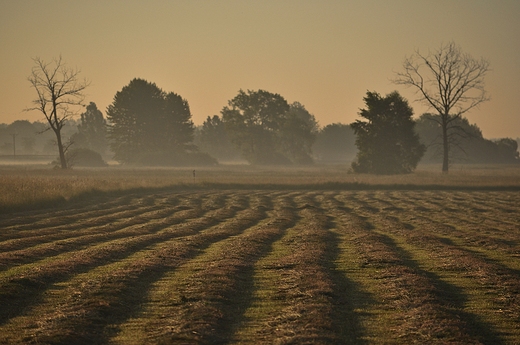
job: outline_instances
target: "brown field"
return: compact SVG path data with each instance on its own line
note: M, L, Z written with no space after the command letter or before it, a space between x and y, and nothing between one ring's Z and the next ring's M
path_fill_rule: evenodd
M346 189L408 189L412 188L425 189L487 189L520 190L520 165L481 166L477 165L464 165L454 166L449 174L439 174L440 166L434 165L421 166L414 174L383 176L352 174L348 173L348 165L281 168L273 167L251 167L246 165L222 166L210 168L196 168L196 177L193 179L193 169L181 168L150 169L144 168L120 168L114 167L98 169L76 169L64 171L51 169L41 165L16 166L0 165L0 214L14 211L61 205L71 200L89 198L93 195L125 193L131 190L150 190L171 187L183 189L206 189L210 188L247 189L327 189L331 190Z
M0 228L0 343L12 344L520 344L520 175L517 168L455 170L449 176L424 169L413 175L386 177L347 175L341 167L329 170L318 168L283 170L241 167L198 170L194 180L189 169L65 171L0 169L0 185L5 193L1 201Z

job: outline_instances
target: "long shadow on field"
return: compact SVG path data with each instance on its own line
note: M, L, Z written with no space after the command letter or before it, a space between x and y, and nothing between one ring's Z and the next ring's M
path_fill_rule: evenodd
M366 335L360 320L364 315L358 310L367 310L371 304L375 303L370 293L361 289L360 285L347 277L346 273L341 270L337 263L341 260L341 255L342 251L340 247L342 240L337 232L328 230L324 239L326 244L326 248L323 266L328 267L329 276L333 284L332 301L332 314L331 316L338 343L343 344L363 345L368 343L362 336ZM324 200L315 204L322 214L326 215L326 229L339 229L334 219L336 218L330 214L330 209L322 208L325 204L332 203L332 208L342 213L351 213L352 209L340 202L333 196L325 196ZM371 224L367 222L363 224L371 229Z
M427 277L436 288L436 296L441 304L445 306L453 313L455 318L461 319L466 326L465 330L472 338L480 340L483 344L498 345L505 344L498 334L491 325L482 320L478 315L463 311L467 298L462 289L441 279L438 275L432 272L421 269L419 265L411 256L408 252L396 244L394 240L384 234L379 233L383 242L390 248L397 253L405 265L413 269L419 274Z
M338 234L330 231L327 234L327 262L330 267L330 277L334 285L333 298L333 313L332 317L337 335L340 341L345 344L362 345L367 344L366 340L362 339L364 332L360 321L361 313L355 310L366 310L373 301L369 293L361 290L360 286L348 278L343 271L342 273L334 263L339 260L341 251L338 245L340 241Z
M84 264L79 264L69 269L64 269L49 274L42 277L29 278L25 277L15 278L0 286L0 304L3 308L0 308L0 325L5 324L9 319L22 315L36 305L44 301L44 291L57 282L64 281L73 275L84 273L99 265L99 261L95 260ZM106 258L103 260L120 260L140 250L157 242L155 238L140 243L125 250L119 251L111 254L110 258Z
M448 238L442 238L441 242L450 246L457 247L457 249L473 257L477 258L493 265L497 267L500 272L496 272L496 273L508 275L512 277L520 277L520 270L515 268L507 267L498 260L488 257L482 253L478 251L463 247L459 246L452 240ZM497 242L510 246L515 251L518 246L516 241L510 241L499 239L497 239Z
M111 252L107 257L105 253L97 254L85 262L74 265L65 265L53 271L32 277L17 277L0 285L0 326L5 324L12 318L25 314L36 305L43 302L45 297L44 292L55 283L69 279L71 276L87 272L91 269L110 261L112 262L120 260L157 243L166 240L162 237L157 238L150 238L139 242L127 247L123 250ZM189 233L183 232L169 236L168 238L174 238L193 234L201 230L197 229L193 229L193 233ZM212 218L208 220L207 226L211 226L217 224L220 220ZM157 232L171 224L158 225L152 232ZM243 205L243 209L247 208L250 205Z
M68 330L70 334L62 339L51 341L57 344L67 344L71 343L80 344L101 344L108 343L112 337L118 333L120 325L133 317L138 317L142 313L147 301L147 293L155 282L162 278L168 272L196 256L207 247L216 242L238 234L255 225L267 216L266 210L273 208L265 199L261 206L257 207L258 213L256 217L244 218L245 223L231 233L224 233L206 238L198 242L177 258L175 263L169 262L159 262L149 269L142 271L136 275L124 277L113 282L114 287L105 282L101 295L105 303L93 307L90 313L81 319L71 320L69 324L64 325L64 329ZM246 268L235 277L237 288L232 291L225 291L225 300L230 304L223 305L221 309L223 312L218 323L213 328L212 334L203 335L198 343L220 343L227 342L233 331L233 325L236 321L241 319L250 301L253 289L252 276L253 272L251 264L251 269ZM271 242L267 242L261 252L267 251ZM240 208L250 208L250 204L244 204ZM176 343L167 341L164 343Z
M276 221L279 225L280 229L279 233L263 243L261 249L257 255L251 260L251 264L245 269L241 270L237 277L236 290L226 295L226 299L231 303L222 307L223 313L223 317L219 320L216 333L211 340L206 339L205 344L221 344L228 343L232 340L234 335L247 321L245 317L245 313L253 304L255 300L255 293L257 289L254 278L255 274L255 264L262 258L272 252L274 243L284 237L289 229L295 226L301 218L297 214L294 202L289 197L285 197L282 203L282 212L287 212L291 216L283 216Z
M75 319L67 328L73 329L72 336L53 343L62 344L104 344L109 343L111 338L118 334L120 325L132 318L141 315L146 304L149 292L153 284L162 278L166 273L198 255L202 251L215 242L229 237L230 233L224 233L198 242L196 246L192 246L172 262L160 262L155 266L143 271L138 275L123 278L115 283L113 289L108 284L103 288L107 292L102 294L103 298L111 303L94 307L92 314L79 322ZM231 235L235 235L256 224L266 217L265 209L271 209L270 205L257 207L260 211L258 217L249 219L246 224ZM238 207L233 207L234 212L250 208L249 198ZM222 222L214 217L208 227Z
M274 243L282 238L286 233L287 229L292 228L300 218L296 216L286 222L278 234L267 241L263 243L260 253L253 258L252 263L247 269L241 271L235 279L237 279L236 290L226 296L230 303L222 308L223 312L223 316L220 320L216 328L218 331L215 337L207 343L216 344L228 343L232 338L236 331L244 324L245 318L245 313L252 305L254 301L254 294L256 290L254 277L255 273L254 263L272 251Z
M192 339L184 338L181 334L179 339L174 337L172 338L159 339L159 343L176 343L177 340L183 343L216 344L224 344L229 343L236 331L244 323L244 315L247 309L251 306L255 289L254 275L255 271L254 264L262 257L271 251L273 243L280 239L285 233L285 229L293 226L297 222L296 218L290 218L278 219L279 232L265 241L260 241L261 245L257 250L247 255L241 261L234 263L241 269L233 270L232 277L234 283L231 289L223 290L218 290L217 295L221 294L222 298L217 301L210 301L219 312L216 320L208 321L211 325L211 332L205 332L203 331L197 332L197 336ZM258 209L263 210L263 216L268 217L267 210L273 210L274 206L271 198L264 196ZM215 292L218 286L212 286L208 285L207 288ZM250 228L258 224L260 220L248 225ZM229 248L230 252L234 250L242 250L239 248Z

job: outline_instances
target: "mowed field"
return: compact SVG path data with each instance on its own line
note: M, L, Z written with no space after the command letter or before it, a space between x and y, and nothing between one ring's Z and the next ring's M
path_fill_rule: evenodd
M0 214L0 343L19 344L520 344L520 191L512 185L468 183L461 188L445 183L449 188L420 187L419 181L410 188L348 188L349 184L321 188L315 183L307 189L295 174L292 179L301 183L265 186L244 184L237 188L196 181L184 176L184 185L121 189L116 193L93 193L45 208L35 201L36 207ZM12 184L18 181L11 172L4 178ZM80 177L64 176L72 182Z

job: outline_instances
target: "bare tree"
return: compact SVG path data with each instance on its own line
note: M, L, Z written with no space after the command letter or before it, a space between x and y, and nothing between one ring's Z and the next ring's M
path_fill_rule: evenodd
M451 41L448 45L443 45L436 51L423 56L418 50L404 61L403 65L404 71L397 73L394 83L414 87L420 96L418 100L437 111L441 119L431 118L438 123L442 130L443 162L442 171L447 173L449 168L450 139L453 135L452 130L456 130L456 124L463 114L476 107L489 99L484 87L484 77L490 69L490 63L483 58L475 59L468 54L463 53L460 47Z
M67 169L68 165L65 154L68 146L63 143L61 131L67 120L77 113L74 108L83 105L84 96L83 92L89 84L85 79L79 80L79 70L67 67L60 57L55 59L51 63L47 63L38 57L33 59L35 63L31 75L28 79L31 84L37 93L38 97L32 101L34 107L26 109L27 111L36 110L43 113L50 127L55 132L57 143L61 167L63 169Z

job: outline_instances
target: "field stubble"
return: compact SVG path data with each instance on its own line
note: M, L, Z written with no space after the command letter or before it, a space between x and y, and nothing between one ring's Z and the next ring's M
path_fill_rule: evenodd
M478 188L520 190L520 165L487 166L469 165L454 166L449 174L440 174L440 167L427 165L420 167L414 174L382 176L363 174L348 174L348 166L272 167L253 167L245 165L224 166L191 169L183 168L134 168L112 167L100 169L76 169L64 171L38 167L0 166L0 214L45 207L61 205L71 200L101 198L109 194L125 193L130 190L155 190L167 187L181 189L205 189L209 188L224 189L334 189L364 189L371 188L396 189L424 188L433 189L473 189Z
M185 186L172 188L143 182L141 188L113 193L96 193L45 209L6 213L0 220L0 344L67 344L71 343L142 344L210 344L217 343L250 344L520 344L520 195L519 191L475 189L445 190L398 190L386 189L346 190L303 188L296 178L282 188L234 189Z

